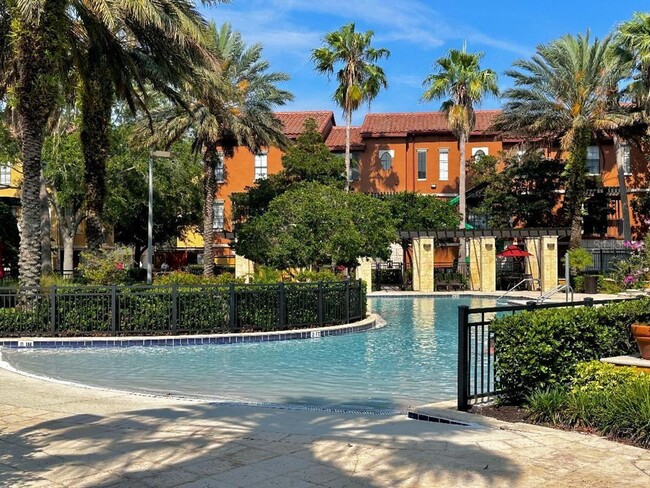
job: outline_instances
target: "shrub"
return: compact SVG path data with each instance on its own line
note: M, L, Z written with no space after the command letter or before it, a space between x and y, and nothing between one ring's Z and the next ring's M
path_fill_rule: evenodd
M301 271L295 275L295 280L298 282L335 282L342 281L343 277L332 272L332 271L324 269L326 270L315 271L305 270Z
M580 364L576 367L577 373L571 380L570 390L559 387L536 390L527 397L527 409L530 421L559 425L566 427L585 427L592 428L612 437L629 439L645 447L650 447L650 375L639 373L631 368L619 367L594 361Z
M617 303L599 307L562 308L524 312L511 316L498 318L491 324L495 335L496 354L495 367L500 389L504 391L506 401L518 403L533 390L564 385L575 372L578 362L598 359L602 357L626 354L636 351L629 328L630 324L636 321L648 321L650 317L650 300L644 299Z
M89 251L83 252L81 256L81 263L79 268L84 278L88 283L96 285L119 285L132 284L133 277L129 275L128 268L132 260L131 251L127 248L117 248L112 250L95 252Z

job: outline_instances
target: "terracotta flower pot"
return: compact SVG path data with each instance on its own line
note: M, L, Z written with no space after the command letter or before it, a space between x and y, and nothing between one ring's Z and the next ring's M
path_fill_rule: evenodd
M632 333L637 342L642 358L650 360L650 325L646 324L632 324L631 327Z

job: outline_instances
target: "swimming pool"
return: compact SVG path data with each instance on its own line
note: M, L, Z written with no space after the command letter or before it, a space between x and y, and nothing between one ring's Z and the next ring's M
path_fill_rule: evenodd
M495 305L494 299L437 297L369 298L370 310L380 314L387 323L386 327L369 332L314 339L264 343L170 347L146 347L85 349L2 350L3 359L19 370L39 375L96 386L143 392L182 395L212 399L305 405L332 408L357 409L402 410L412 406L455 398L457 358L457 306L462 305L478 307Z

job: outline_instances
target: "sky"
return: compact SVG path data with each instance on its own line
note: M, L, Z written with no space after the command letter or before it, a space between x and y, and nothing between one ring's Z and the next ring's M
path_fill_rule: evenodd
M538 45L547 43L563 35L590 32L599 39L612 31L620 22L630 19L635 11L648 10L648 1L634 0L487 0L442 1L431 0L231 0L231 2L204 9L205 16L219 24L227 22L241 33L247 43L261 43L264 47L264 56L271 64L271 70L288 73L292 79L281 86L294 94L295 100L277 110L333 110L338 124L343 124L342 110L331 101L336 81L317 73L310 58L312 50L321 46L324 35L354 21L358 30L374 30L373 46L390 49L390 59L381 61L390 85L372 103L370 107L364 106L353 116L353 123L359 125L366 113L427 111L438 110L441 102L421 102L422 82L433 70L433 63L451 48L460 49L466 41L468 51L485 53L481 68L490 68L498 72L500 89L510 87L510 79L503 74L515 60L530 57ZM480 109L500 108L501 101L493 97L485 100Z

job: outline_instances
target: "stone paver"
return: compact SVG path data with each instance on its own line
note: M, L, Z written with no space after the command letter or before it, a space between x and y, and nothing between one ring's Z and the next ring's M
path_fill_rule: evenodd
M650 487L650 452L592 436L518 424L510 424L431 407L426 411L473 422L469 427L413 421L401 416L376 416L215 405L199 402L117 393L48 382L0 369L0 486L115 487L259 488L464 487Z

